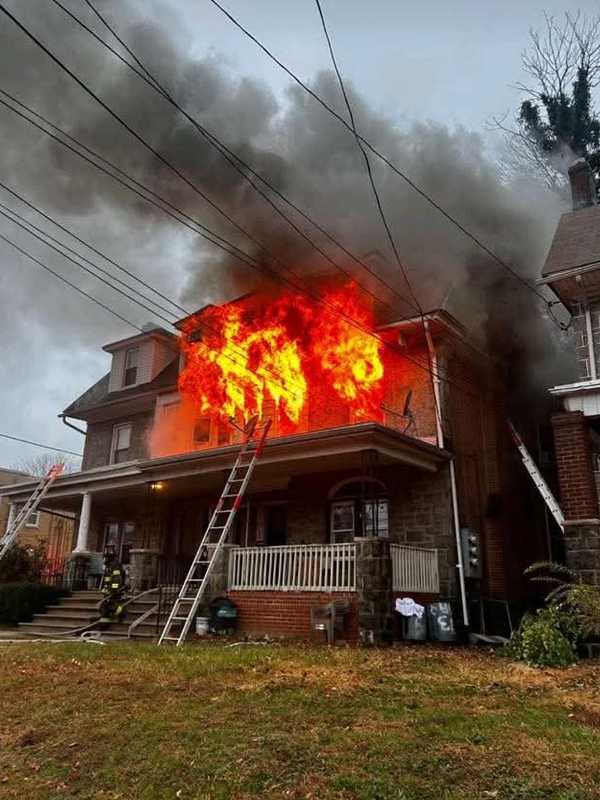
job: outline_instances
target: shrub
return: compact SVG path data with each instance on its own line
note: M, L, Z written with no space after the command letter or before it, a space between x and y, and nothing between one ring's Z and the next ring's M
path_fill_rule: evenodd
M527 614L523 618L509 645L510 654L514 657L536 667L565 667L577 661L576 647L580 632L579 626L572 616L556 605L550 605L539 610L534 614Z
M27 547L17 544L13 545L0 562L0 582L28 582L35 583L39 582L42 572L47 564L46 543L42 541L36 545Z
M65 590L37 583L21 582L0 584L0 624L15 624L30 621L35 613L43 612L47 606L55 602L59 598L69 593Z

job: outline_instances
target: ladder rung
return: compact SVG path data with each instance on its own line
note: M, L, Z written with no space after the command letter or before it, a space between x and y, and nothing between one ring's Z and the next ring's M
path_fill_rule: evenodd
M178 621L187 621L188 617L186 616L175 616L171 618L171 622Z

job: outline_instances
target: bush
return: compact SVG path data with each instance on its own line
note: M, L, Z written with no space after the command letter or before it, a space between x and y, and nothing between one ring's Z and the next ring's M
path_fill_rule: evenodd
M538 611L534 614L528 614L524 616L508 647L511 655L517 659L523 661L532 666L541 667L565 667L577 661L576 647L580 632L579 626L570 614L564 613L557 605L551 605Z
M7 582L22 582L39 583L42 572L47 565L46 542L41 542L36 545L27 547L17 544L13 545L0 562L0 583Z
M0 624L14 624L31 621L34 614L44 611L47 606L55 602L61 597L69 594L66 590L37 583L18 582L0 584Z

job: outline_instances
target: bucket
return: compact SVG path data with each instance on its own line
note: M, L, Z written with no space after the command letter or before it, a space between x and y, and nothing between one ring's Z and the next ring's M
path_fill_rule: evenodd
M204 617L198 616L196 619L196 634L199 636L204 636L208 634L209 628L209 617Z

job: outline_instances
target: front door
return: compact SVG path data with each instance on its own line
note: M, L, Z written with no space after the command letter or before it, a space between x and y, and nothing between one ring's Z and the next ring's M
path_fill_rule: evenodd
M121 564L125 565L129 564L129 551L134 541L135 527L133 523L129 522L110 522L105 524L105 532L103 548L105 551L108 546L114 550L117 559Z
M265 505L265 544L268 546L281 546L286 544L287 540L287 507L285 504Z

